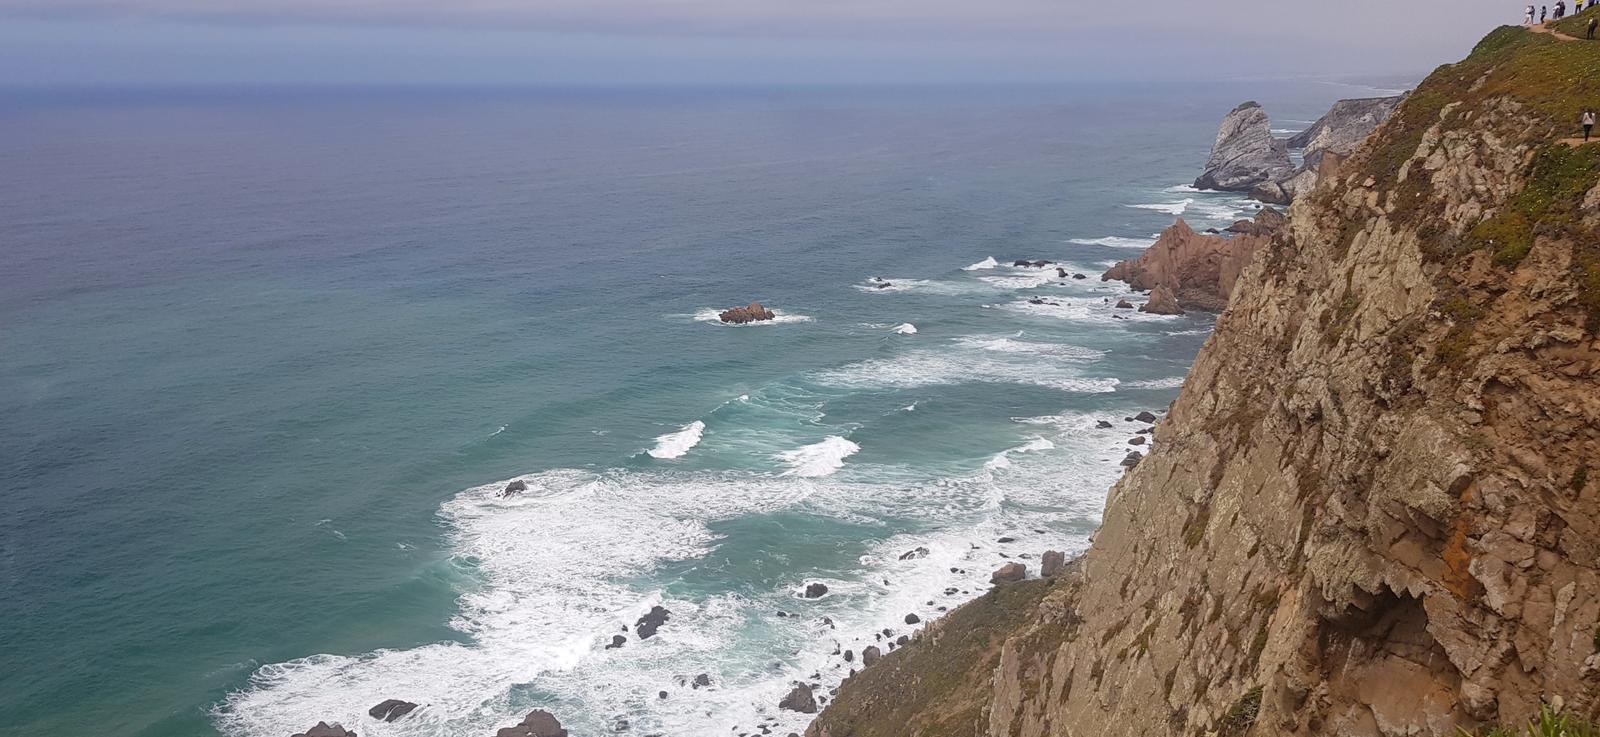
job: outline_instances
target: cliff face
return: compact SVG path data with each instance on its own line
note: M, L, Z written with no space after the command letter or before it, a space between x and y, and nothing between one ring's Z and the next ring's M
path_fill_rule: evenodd
M1186 309L1220 311L1225 307L1238 278L1255 254L1285 222L1282 215L1265 207L1253 221L1243 221L1232 229L1240 232L1232 237L1198 234L1181 219L1162 233L1157 242L1139 257L1118 263L1103 275L1101 279L1125 281L1138 290L1165 289L1175 296L1176 306Z
M1274 204L1287 204L1299 196L1312 190L1328 169L1336 167L1341 160L1354 152L1375 130L1391 116L1404 96L1341 100L1336 102L1330 111L1305 131L1287 140L1287 147L1303 149L1303 165L1291 175L1283 179L1258 185L1251 193L1253 197Z
M1293 207L1290 224L1251 260L1147 457L1111 490L1102 527L1090 551L1056 579L1003 586L929 627L920 638L849 680L808 732L809 737L1124 735L1453 735L1457 726L1521 722L1547 701L1593 717L1600 705L1600 144L1576 149L1556 141L1600 86L1600 45L1560 42L1507 27L1490 35L1466 61L1437 70L1356 155Z
M1246 102L1231 111L1224 119L1203 174L1197 179L1194 186L1201 189L1247 192L1259 184L1287 177L1294 171L1285 142L1272 137L1269 116L1257 102Z

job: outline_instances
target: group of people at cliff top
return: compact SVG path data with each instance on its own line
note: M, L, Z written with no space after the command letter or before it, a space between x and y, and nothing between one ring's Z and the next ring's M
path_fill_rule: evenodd
M1567 16L1567 8L1565 0L1558 0L1554 6L1555 10L1552 18L1548 6L1539 6L1537 16L1537 23L1542 24L1550 20L1561 20ZM1587 38L1595 41L1597 29L1600 25L1600 16L1590 19L1587 29ZM1526 5L1524 25L1531 26L1535 25L1535 5ZM1574 0L1574 13L1581 13L1585 7L1585 0ZM1600 0L1589 0L1588 4L1591 8L1600 7Z

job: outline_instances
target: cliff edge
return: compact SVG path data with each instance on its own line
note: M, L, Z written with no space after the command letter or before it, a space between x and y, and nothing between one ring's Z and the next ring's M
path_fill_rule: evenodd
M918 638L848 680L808 731L808 737L1223 735L1444 735L1525 720L1547 702L1592 718L1600 709L1600 225L1600 144L1575 147L1562 141L1583 106L1600 107L1600 47L1504 27L1489 35L1464 62L1437 69L1338 171L1295 202L1289 221L1250 261L1148 455L1113 488L1092 549L1054 579L1002 585L925 629Z

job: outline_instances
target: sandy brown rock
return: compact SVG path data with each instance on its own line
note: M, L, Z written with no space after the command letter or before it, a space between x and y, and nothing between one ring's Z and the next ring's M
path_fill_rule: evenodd
M747 324L753 322L770 321L776 319L775 313L758 302L754 302L745 307L733 308L719 313L719 318L722 322L732 324Z

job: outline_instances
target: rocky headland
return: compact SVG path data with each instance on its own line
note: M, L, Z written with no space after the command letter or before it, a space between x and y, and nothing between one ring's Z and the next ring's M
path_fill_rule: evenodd
M1255 101L1243 103L1225 117L1203 173L1195 182L1196 188L1247 193L1255 199L1271 204L1287 205L1302 194L1310 192L1321 179L1334 176L1340 163L1357 149L1394 111L1406 97L1402 96L1339 100L1325 115L1304 131L1288 139L1278 139L1273 135L1269 114ZM1301 150L1303 163L1296 169L1289 156L1291 150Z
M1263 208L1254 219L1239 222L1229 228L1230 235L1210 235L1197 233L1182 218L1162 233L1156 242L1139 257L1118 263L1102 275L1102 280L1125 281L1136 290L1152 292L1150 300L1140 309L1160 314L1180 314L1185 309L1220 311L1226 306L1240 275L1255 255L1287 222L1284 216L1271 208Z
M926 626L914 639L848 679L807 731L808 737L1040 737L1145 735L1435 737L1480 734L1556 709L1580 723L1600 714L1600 372L1600 147L1563 141L1582 106L1600 104L1600 47L1504 27L1488 36L1465 61L1439 68L1336 168L1296 199L1287 224L1261 242L1239 272L1216 327L1147 454L1135 460L1109 495L1102 525L1089 550L1047 580L997 574L994 589Z
M1286 178L1294 172L1286 142L1273 136L1269 116L1259 103L1252 101L1239 105L1224 118L1203 174L1194 183L1195 188L1224 191L1249 192L1260 184Z

